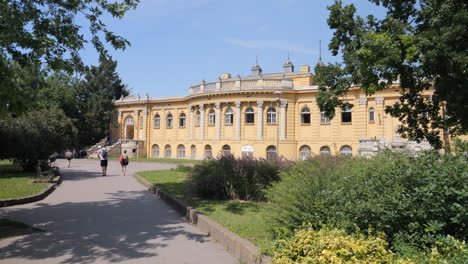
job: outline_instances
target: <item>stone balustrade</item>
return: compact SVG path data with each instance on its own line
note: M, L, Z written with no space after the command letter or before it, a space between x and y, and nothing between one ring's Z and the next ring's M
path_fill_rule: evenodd
M203 81L201 84L192 86L188 89L191 96L192 95L207 93L225 91L242 90L263 90L280 89L293 90L293 83L292 79L276 79L272 78L244 79L236 78L238 79L219 79L215 82L210 82L208 83Z

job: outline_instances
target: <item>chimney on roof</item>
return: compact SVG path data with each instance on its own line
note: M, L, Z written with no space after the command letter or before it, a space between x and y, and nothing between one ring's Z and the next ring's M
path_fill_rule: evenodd
M230 79L231 78L231 74L229 73L224 73L221 75L221 79Z

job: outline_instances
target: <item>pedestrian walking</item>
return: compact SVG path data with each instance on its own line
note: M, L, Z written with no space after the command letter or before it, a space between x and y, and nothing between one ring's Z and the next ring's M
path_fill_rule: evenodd
M104 145L100 150L98 154L98 156L100 160L100 164L102 168L102 176L106 176L106 174L108 163L108 155L107 150Z
M119 160L122 167L122 173L120 173L124 176L126 176L126 168L129 163L129 157L127 153L127 150L123 150L123 153L121 155Z
M67 150L65 154L65 158L67 159L68 164L68 168L70 168L71 164L71 160L73 157L73 153L69 150Z

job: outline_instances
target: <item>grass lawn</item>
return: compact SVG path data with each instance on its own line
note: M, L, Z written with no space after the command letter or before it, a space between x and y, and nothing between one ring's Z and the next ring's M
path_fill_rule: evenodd
M140 172L138 174L157 186L179 198L209 217L240 236L251 241L260 248L265 248L269 246L273 240L273 236L271 232L265 216L266 212L264 204L262 203L231 201L189 199L184 195L184 181L186 178L186 173L173 170L162 170L160 171L152 171Z
M22 172L20 167L7 162L0 161L0 199L7 199L25 197L33 195L41 192L48 187L48 183L33 183L33 180L35 180L35 175L30 172L28 173Z
M200 163L204 161L202 160L182 159L168 158L130 158L130 162L134 161L153 162L175 163ZM109 160L119 160L119 158L109 158Z

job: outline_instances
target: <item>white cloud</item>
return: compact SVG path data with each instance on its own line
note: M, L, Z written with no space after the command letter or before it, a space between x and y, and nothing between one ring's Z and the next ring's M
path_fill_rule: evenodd
M279 49L294 52L312 55L318 55L318 51L307 48L301 44L290 43L289 41L285 40L244 40L229 38L225 38L223 42L233 45L235 45L246 48L267 49Z

